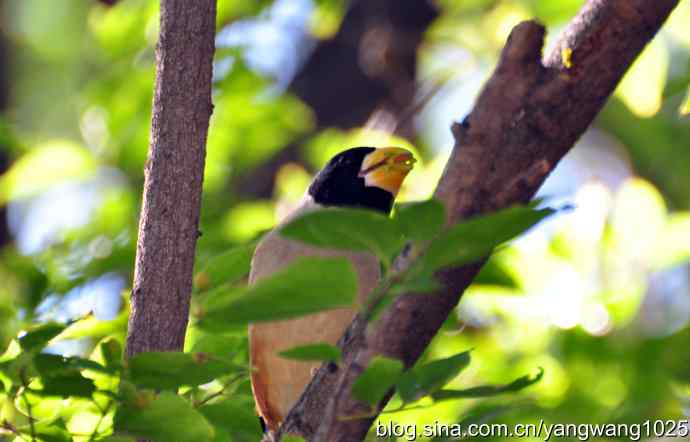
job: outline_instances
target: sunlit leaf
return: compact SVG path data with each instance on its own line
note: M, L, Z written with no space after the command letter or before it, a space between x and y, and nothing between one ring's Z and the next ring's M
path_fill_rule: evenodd
M627 71L615 90L615 95L621 99L633 113L640 117L650 117L656 114L661 107L664 88L669 67L669 47L660 39L654 39L645 48L637 59Z
M201 406L199 410L215 428L224 430L229 434L233 442L253 442L261 439L262 431L257 417L253 409L253 399L246 396L244 401L239 395L224 401Z
M71 339L76 339L90 337L101 337L124 331L128 320L128 312L123 310L118 316L111 320L101 320L92 315L76 321L65 328L58 336L58 340Z
M443 205L436 200L431 199L426 201L412 203L401 205L397 208L397 212L395 220L406 238L414 240L430 240L442 229L445 219L445 211Z
M174 389L182 385L196 386L209 382L218 377L238 370L238 367L213 355L202 353L158 352L147 352L136 355L128 361L129 375L130 380L140 387L158 389Z
M352 387L352 392L355 398L373 406L379 403L385 396L388 391L395 385L404 369L402 361L381 356L377 356L371 360L368 366L364 371L355 381Z
M337 347L324 342L294 347L279 353L279 355L285 358L306 361L331 361L336 362L340 361L341 355L341 350Z
M470 352L466 351L448 358L433 361L411 369L402 376L397 384L397 390L403 402L412 402L432 393L441 388L458 375L463 369L467 367L470 361Z
M512 274L508 271L507 267L498 256L501 254L492 254L474 279L473 284L498 286L513 289L518 287L517 282Z
M120 368L122 363L122 356L123 354L122 347L119 342L115 339L111 338L106 338L99 344L99 348L101 352L106 367L113 368Z
M202 267L195 277L195 287L201 291L215 287L221 284L232 284L249 273L251 259L255 244L251 243L233 248L221 254L210 258Z
M157 397L149 398L133 403L127 403L118 408L114 420L115 431L120 431L131 435L156 441L195 442L213 439L213 428L200 412L194 409L189 402L176 394L169 392L162 392Z
M513 238L533 226L546 217L554 213L552 209L543 209L537 210L526 207L513 207L463 222L453 227L434 240L416 265L418 270L424 273L430 273L440 268L452 265L462 265L477 261L489 255L496 246Z
M65 329L64 325L56 323L46 323L33 328L20 336L18 340L21 347L24 351L40 350Z
M356 209L323 209L313 211L300 216L281 228L281 235L313 245L328 248L362 251L370 251L386 262L390 259L392 255L402 247L404 239L401 233L392 219L370 210Z
M96 168L94 159L90 152L82 147L67 141L56 141L36 147L17 160L7 172L0 177L0 204L16 199L35 195L67 180L84 178L93 174Z
M685 117L689 115L690 115L690 87L688 87L688 90L685 96L679 109L679 112L681 116Z
M493 396L500 394L519 391L540 381L545 371L541 367L538 374L534 375L526 375L516 379L508 384L500 386L496 386L488 385L475 387L462 390L441 390L431 394L435 402L447 400L474 398Z
M64 423L61 419L50 422L40 422L34 425L33 434L43 442L72 442L73 440ZM31 428L24 428L21 432L24 436L26 440L31 440L33 436Z
M191 353L197 353L199 352L212 354L224 360L228 360L239 351L241 351L247 346L246 337L242 335L238 336L230 336L212 333L204 333L200 330L195 332L200 335L192 346Z
M199 322L199 327L223 330L228 327L254 322L287 319L321 311L344 307L352 307L357 291L357 278L351 263L345 258L310 258L301 259L273 275L244 290L241 296L235 297L226 304L204 313Z

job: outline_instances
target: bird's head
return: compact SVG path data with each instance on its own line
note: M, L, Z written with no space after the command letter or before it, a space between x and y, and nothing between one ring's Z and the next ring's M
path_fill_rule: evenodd
M388 214L391 209L395 198L401 186L404 179L411 170L415 161L413 155L405 149L394 147L377 148L369 147L356 147L344 151L333 157L314 179L309 188L309 193L315 202L323 206L350 207L359 207L372 209Z

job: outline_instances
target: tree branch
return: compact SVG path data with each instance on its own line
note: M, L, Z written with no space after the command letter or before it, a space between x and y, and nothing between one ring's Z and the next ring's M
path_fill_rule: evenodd
M161 0L160 37L157 48L157 70L152 119L150 151L145 170L146 178L140 220L132 298L132 308L129 320L126 352L128 357L144 351L182 350L187 325L195 249L197 237L207 132L212 108L211 96L212 62L214 52L216 0Z
M472 216L529 201L550 172L591 123L629 66L655 34L679 0L589 0L565 30L552 51L542 62L543 26L533 21L521 23L511 33L495 71L486 84L471 113L462 123L452 126L456 142L434 196L446 205L450 225ZM311 441L354 441L363 439L375 418L342 420L338 417L367 414L369 406L355 400L350 393L352 384L375 355L383 355L401 360L408 367L412 366L430 342L480 268L480 264L442 270L437 276L444 286L435 296L407 294L398 298L375 323L367 324L357 317L341 339L344 360L338 369L330 364L323 365L284 422L279 434L299 434ZM409 264L403 255L395 264L400 268ZM378 407L379 412L385 405L386 398Z

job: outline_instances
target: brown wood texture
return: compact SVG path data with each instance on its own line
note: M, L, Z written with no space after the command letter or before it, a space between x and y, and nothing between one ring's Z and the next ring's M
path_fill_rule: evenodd
M209 120L212 110L211 94L212 62L215 46L216 0L161 0L160 36L156 52L157 64L149 154L145 170L146 175L139 227L139 231L126 351L128 357L141 352L152 351L182 350L188 319L195 249L197 239L206 143Z

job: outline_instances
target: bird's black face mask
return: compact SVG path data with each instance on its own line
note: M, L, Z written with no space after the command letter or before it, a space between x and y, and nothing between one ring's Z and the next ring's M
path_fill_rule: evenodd
M395 196L389 191L376 186L366 186L365 177L360 174L365 157L378 149L371 147L355 147L342 152L332 158L315 178L308 190L315 202L323 206L340 207L355 207L371 209L386 214L390 213Z

